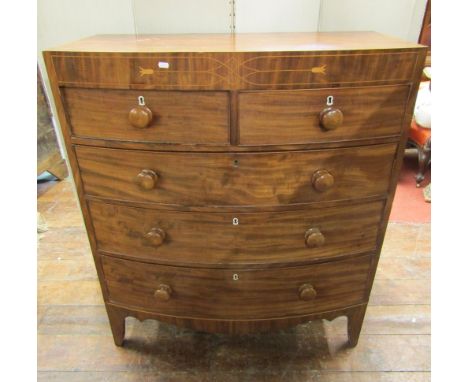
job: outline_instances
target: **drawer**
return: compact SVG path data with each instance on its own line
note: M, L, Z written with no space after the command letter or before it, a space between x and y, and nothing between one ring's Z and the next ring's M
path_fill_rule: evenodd
M63 88L62 92L68 115L72 136L115 140L160 143L199 144L216 144L227 145L229 141L229 96L227 92L165 91L84 89L77 88ZM144 106L140 105L140 96L144 97Z
M85 194L114 199L141 202L151 202L170 205L189 206L248 206L285 205L360 198L386 194L396 148L395 143L351 148L273 153L177 153L111 149L82 146L75 146Z
M92 88L134 88L169 90L182 89L195 90L230 89L233 65L230 53L211 53L189 52L152 53L142 52L137 53L85 52L51 52L51 58L53 65L56 69L58 84L62 86ZM198 41L193 41L194 47L205 43ZM183 38L190 38L188 35ZM110 47L106 43L106 48Z
M352 305L365 302L368 272L370 271L371 255L347 260L324 263L308 266L277 269L237 270L174 267L143 263L103 256L102 263L110 302L173 316L189 316L193 318L240 319L275 318L306 314L342 308Z
M352 88L285 91L265 91L243 92L239 93L239 113L240 145L272 145L340 141L396 136L400 135L409 89L408 85L394 86Z
M374 85L392 82L409 82L413 80L415 75L415 67L421 51L406 51L402 52L390 51L361 51L331 52L275 52L261 53L247 52L238 54L239 89L297 89L339 86L347 86L351 84L362 85Z
M134 259L167 264L187 265L193 267L208 266L259 265L264 264L305 263L320 259L375 251L379 224L383 207L383 201L336 207L277 212L236 213L182 212L138 208L93 201L89 201L88 205L92 217L98 250Z
M56 70L59 86L113 88L138 88L171 90L178 89L200 90L312 88L331 86L346 86L350 84L382 84L392 82L409 82L414 79L417 61L422 49L399 51L382 50L374 51L365 50L313 52L306 50L315 44L310 40L304 46L305 51L287 52L202 52L143 53L133 54L103 52L51 52L51 60ZM324 43L317 41L315 47L319 47ZM262 49L272 43L261 44Z

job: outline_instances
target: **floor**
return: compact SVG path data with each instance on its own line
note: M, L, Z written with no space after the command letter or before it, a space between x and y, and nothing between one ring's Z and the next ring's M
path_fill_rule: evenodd
M38 381L224 381L268 381L385 382L396 381L415 382L430 380L430 224L390 223L388 229L376 278L359 343L355 349L346 349L346 319L339 318L331 322L317 321L276 333L237 337L199 333L151 321L140 322L134 319L127 319L127 339L123 348L116 347L113 343L85 231L71 182L67 180L60 182L49 182L38 185L38 208L47 222L48 230L38 236Z
M413 155L405 157L401 171L392 209L390 217L390 221L399 222L430 223L431 219L431 203L425 202L423 191L426 186L431 182L431 171L430 166L425 174L425 178L420 188L415 187L415 175L418 170L418 159Z

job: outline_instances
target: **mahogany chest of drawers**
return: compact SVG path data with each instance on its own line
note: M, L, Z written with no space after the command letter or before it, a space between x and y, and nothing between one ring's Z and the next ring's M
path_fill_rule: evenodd
M349 345L356 345L366 309L388 219L427 48L372 32L211 35L96 36L44 52L49 77L115 343L123 344L126 317L150 318L205 331L237 333L277 329L315 319L332 319L343 314L348 317Z

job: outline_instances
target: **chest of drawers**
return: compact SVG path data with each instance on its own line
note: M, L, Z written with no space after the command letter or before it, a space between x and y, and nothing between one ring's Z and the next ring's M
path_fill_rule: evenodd
M311 320L348 316L349 345L357 343L375 273L395 189L426 49L422 46L367 32L349 33L313 33L153 36L96 36L44 52L44 57L109 319L116 344L122 345L125 333L125 318L154 319L203 331L239 333L277 329Z

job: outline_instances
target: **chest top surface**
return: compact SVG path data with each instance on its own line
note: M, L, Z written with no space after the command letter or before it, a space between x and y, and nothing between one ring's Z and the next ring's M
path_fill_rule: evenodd
M367 50L409 49L424 48L418 44L409 42L393 37L374 32L301 32L297 33L251 33L229 34L182 34L160 35L97 35L59 46L49 51L78 52L104 52L127 53L170 52L259 52L292 51L322 51Z

